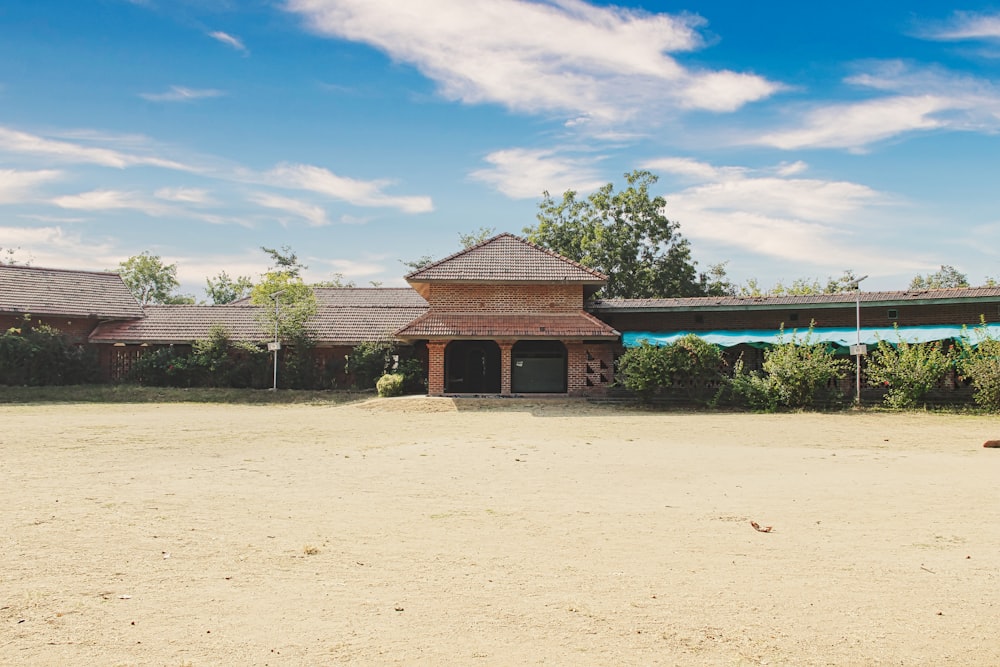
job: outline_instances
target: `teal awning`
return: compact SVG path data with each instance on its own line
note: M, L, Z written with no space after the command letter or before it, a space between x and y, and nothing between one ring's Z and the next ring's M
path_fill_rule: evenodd
M716 331L679 331L657 332L626 331L621 335L624 347L636 347L643 341L658 345L672 344L682 337L693 333L707 342L722 347L731 347L741 344L762 347L776 344L781 334L779 330L720 330ZM966 327L951 325L929 325L925 326L889 327L861 327L861 342L868 345L874 345L881 341L893 343L900 339L909 343L926 342L961 338L965 333L975 344L981 335L982 327L978 325ZM847 347L857 342L857 329L852 327L832 328L815 328L812 332L811 342ZM808 329L785 329L784 336L786 343L794 333L799 340L805 337ZM1000 323L990 323L985 326L991 338L1000 338Z

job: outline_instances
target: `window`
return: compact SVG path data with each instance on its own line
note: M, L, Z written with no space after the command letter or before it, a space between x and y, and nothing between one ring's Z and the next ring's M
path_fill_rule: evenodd
M890 320L894 320L898 319L898 310L896 309L888 309L887 314L887 318Z

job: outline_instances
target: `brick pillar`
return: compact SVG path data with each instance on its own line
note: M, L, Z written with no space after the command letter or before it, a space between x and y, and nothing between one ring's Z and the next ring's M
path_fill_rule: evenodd
M428 396L439 396L443 395L445 386L444 361L445 357L445 351L448 341L429 341L427 344L428 360Z
M501 355L501 379L500 394L506 396L511 395L511 374L512 360L511 351L514 341L496 341L500 349Z
M585 371L586 367L586 362L584 346L582 341L563 341L567 351L567 393L572 396L586 395L586 383L587 375Z

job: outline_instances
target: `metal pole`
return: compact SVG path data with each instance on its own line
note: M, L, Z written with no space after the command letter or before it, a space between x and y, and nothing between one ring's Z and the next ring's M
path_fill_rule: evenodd
M865 275L854 282L856 294L856 368L856 383L855 406L860 407L861 403L861 398L860 394L861 388L861 343L860 306L860 283L869 276Z
M277 387L278 360L279 350L279 302L277 297L287 290L278 290L269 296L274 300L275 308L274 343L274 357L273 382L272 391L276 391Z

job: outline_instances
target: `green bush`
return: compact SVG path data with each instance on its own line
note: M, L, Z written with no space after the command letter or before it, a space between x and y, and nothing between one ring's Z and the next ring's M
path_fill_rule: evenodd
M642 341L639 346L631 348L618 359L618 371L622 379L622 384L642 399L646 400L670 390L683 392L689 399L702 400L717 392L720 384L725 382L723 355L721 349L690 333L670 345L658 346Z
M354 389L374 389L378 378L391 371L394 361L395 347L392 343L382 342L366 342L354 347L347 359L346 372L353 376Z
M936 385L953 365L950 355L943 350L943 345L941 341L923 343L909 343L899 338L894 346L881 340L867 361L867 375L870 381L883 384L889 388L884 399L887 405L894 408L910 408L916 406Z
M385 374L379 378L376 384L377 393L381 397L391 397L403 395L405 378L403 374L398 373Z
M422 394L427 392L427 379L423 363L418 358L407 358L399 361L396 367L395 372L403 375L404 379L403 386L403 393L408 394Z
M995 411L1000 409L1000 340L991 337L983 322L975 338L965 335L959 343L956 363L961 377L972 382L974 389L974 401L983 408Z
M181 387L223 387L244 388L269 386L269 357L266 351L253 344L230 340L228 331L223 326L212 326L208 338L195 341L190 350L169 346L151 350L138 359L131 369L128 380L142 385Z
M764 351L763 371L745 372L742 359L735 364L731 386L735 394L743 399L754 409L772 411L782 408L795 408L811 406L822 396L830 398L838 396L840 392L830 385L843 378L851 362L846 359L837 359L832 351L824 343L812 343L812 324L805 336L799 340L795 332L786 342L783 329L777 343Z
M73 344L57 330L46 325L31 326L30 318L26 318L23 326L7 330L0 338L0 385L41 386L86 384L98 381L99 374L96 356L93 351Z

